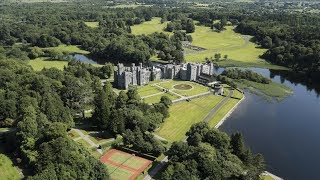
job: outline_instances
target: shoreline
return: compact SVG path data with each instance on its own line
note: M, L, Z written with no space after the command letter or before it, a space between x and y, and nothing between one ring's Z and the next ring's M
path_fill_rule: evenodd
M243 93L243 98L230 110L229 111L219 122L218 124L213 127L217 129L226 121L226 120L233 112L245 98L245 96Z

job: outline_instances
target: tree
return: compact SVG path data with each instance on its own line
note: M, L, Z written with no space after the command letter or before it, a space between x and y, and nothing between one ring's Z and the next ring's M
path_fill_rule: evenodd
M195 27L192 19L188 19L186 25L186 33L193 33L195 31Z
M103 128L108 128L109 121L111 113L111 109L113 105L109 100L108 94L104 88L102 91L98 92L94 100L94 111L92 117L92 118L97 126Z
M172 104L172 103L171 99L167 96L162 96L160 100L160 103L163 103L165 106L169 108L169 106L173 105Z
M174 32L173 31L175 28L173 23L171 22L170 22L167 24L166 31L170 32Z

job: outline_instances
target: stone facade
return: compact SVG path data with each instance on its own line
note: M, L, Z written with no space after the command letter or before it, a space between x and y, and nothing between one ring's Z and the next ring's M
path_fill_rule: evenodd
M150 80L167 79L179 79L187 81L197 81L201 75L212 76L213 74L213 68L214 68L212 63L207 64L193 63L185 63L176 65L174 64L158 65L151 68L144 68L141 62L138 67L134 64L130 67L125 67L120 62L117 66L118 68L114 72L115 85L121 89L127 89L129 85L143 85L148 84Z

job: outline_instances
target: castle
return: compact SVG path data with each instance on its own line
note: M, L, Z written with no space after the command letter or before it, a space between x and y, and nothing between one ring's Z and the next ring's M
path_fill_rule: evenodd
M124 65L118 62L117 68L114 72L114 76L115 84L118 88L123 89L127 89L131 85L144 85L148 83L152 80L165 79L179 79L187 81L195 81L203 83L207 83L213 81L212 76L213 78L213 69L214 67L212 63L205 64L195 63L186 63L175 65L177 64L170 64L153 66L152 68L147 67L143 67L141 62L138 67L134 64L130 67L124 67Z

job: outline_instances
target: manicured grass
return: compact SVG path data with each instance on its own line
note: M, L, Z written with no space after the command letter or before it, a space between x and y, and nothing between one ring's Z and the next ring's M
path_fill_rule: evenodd
M169 110L171 116L165 120L160 129L156 134L170 141L180 141L185 137L185 133L190 129L191 125L196 123L202 121L206 116L223 98L222 96L215 96L211 95L196 99L192 99L191 102L183 102L172 105Z
M213 128L214 127L219 123L232 108L234 108L234 106L241 100L237 99L231 98L229 99L228 99L226 103L220 108L219 109L208 122L209 126Z
M108 172L112 180L113 179L129 179L134 173L130 171L120 168L114 165L105 163L106 167L107 165Z
M68 133L69 136L73 139L80 137L80 135L74 130L70 130Z
M88 27L95 28L99 27L99 22L84 22Z
M166 96L170 98L172 101L181 98L177 96L169 93L163 93L165 94L160 94L155 96L149 97L144 99L145 102L150 104L155 103L161 102L160 101L160 100L162 96Z
M151 34L155 32L162 32L169 34L171 33L165 32L164 32L164 28L166 27L167 22L161 24L161 18L157 17L153 18L151 19L153 20L144 22L142 24L131 26L132 34L137 35L147 34Z
M274 82L272 82L268 84L264 84L250 81L241 79L242 80L236 80L236 81L238 85L241 89L247 89L251 91L253 93L257 93L255 94L261 95L268 99L272 100L274 98L278 99L276 100L281 100L290 95L293 93L291 89L285 85Z
M219 33L213 31L208 27L200 26L196 26L196 31L193 33L191 33L193 40L192 45L198 46L207 49L206 51L194 52L195 53L189 52L186 57L185 56L186 61L197 62L204 62L206 57L213 57L215 53L219 53L223 56L228 54L228 59L232 59L232 63L236 64L234 61L240 61L236 65L247 66L260 67L264 65L271 65L258 57L262 54L267 50L259 48L255 43L249 42L250 36L242 35L234 32L234 26L227 26L225 30Z
M80 46L70 45L65 45L63 44L56 47L44 48L42 49L53 49L63 52L73 54L73 53L84 54L88 54L91 52L83 50L78 47Z
M91 146L88 142L83 139L79 139L81 140L75 141L78 142L80 145L81 143L84 147L88 148L92 147Z
M111 134L110 136L109 133L107 138L102 138L102 135L98 136L100 135L97 135L95 134L99 132L90 132L89 135L89 139L95 143L98 144L102 144L106 142L111 140L113 138Z
M269 175L264 175L263 177L262 175L260 179L263 180L274 180L274 178Z
M171 80L170 80L165 82L160 83L160 86L164 88L169 89L183 96L191 96L207 92L210 90L206 87L197 83L187 81ZM193 88L189 90L181 90L175 89L172 87L179 84L184 84L191 85Z
M148 85L144 85L146 86L138 86L138 92L141 98L142 97L147 96L161 92L162 92L162 90L154 86Z
M52 67L59 68L57 69L63 70L64 66L67 66L68 64L68 62L66 61L52 61L47 59L49 58L45 58L41 57L42 58L37 58L33 60L30 60L28 64L32 66L32 68L36 71L40 71L44 68L54 68Z
M14 166L12 162L8 157L3 154L0 154L0 179L3 180L17 180L21 179L18 171Z

